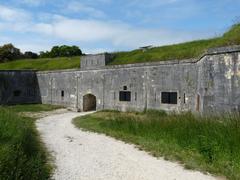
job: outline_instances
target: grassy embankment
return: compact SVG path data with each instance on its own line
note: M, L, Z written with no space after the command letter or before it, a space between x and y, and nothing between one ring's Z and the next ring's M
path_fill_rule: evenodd
M132 112L124 113L112 111L105 111L82 117L76 118L73 122L77 127L111 136L129 143L136 144L138 148L149 152L155 156L158 157L162 156L170 160L178 161L184 164L186 168L196 169L213 173L213 174L226 176L230 179L240 179L240 116L212 117L194 117L192 114L168 115L164 112L158 111L150 111L143 113Z
M43 145L41 144L34 122L35 119L28 117L23 117L18 113L25 112L29 112L50 111L59 108L58 106L40 105L19 105L17 106L0 107L0 179L3 180L22 179L41 180L45 180L50 177L51 169L51 165L48 164L48 157Z
M78 56L74 57L70 57L52 58L32 59L18 60L5 63L0 63L0 70L18 70L22 69L27 70L31 69L32 70L42 70L40 71L49 70L53 70L68 69L72 69L79 68L80 66L80 57Z
M202 40L198 40L179 44L163 46L154 48L146 51L145 53L140 50L135 50L128 52L120 52L114 53L115 57L109 65L120 64L128 64L135 63L152 62L170 60L183 59L194 58L198 57L208 49L216 47L234 45L240 45L240 24L233 26L230 30L220 37L210 39ZM0 64L0 70L15 70L24 69L47 70L70 69L80 68L80 57L70 57L68 58L52 58L54 59L49 58L29 60L18 60L10 62Z
M224 46L235 45L240 45L240 24L236 25L234 25L231 29L222 36L220 37L204 40L200 40L189 42L178 44L159 47L154 48L146 51L147 52L142 52L142 50L136 50L129 52L121 52L114 54L116 55L115 59L109 64L128 64L135 63L152 62L170 60L174 60L179 59L177 60L185 59L194 58L198 57L206 51L207 49L212 48Z

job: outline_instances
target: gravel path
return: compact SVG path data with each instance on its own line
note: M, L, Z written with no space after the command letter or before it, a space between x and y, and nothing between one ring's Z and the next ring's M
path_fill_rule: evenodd
M61 180L138 180L206 180L215 179L214 177L208 176L196 171L186 170L176 163L169 162L162 159L155 158L142 151L140 151L133 146L103 135L95 134L97 133L84 132L74 127L74 126L71 122L73 118L87 114L88 113L84 113L64 112L64 113L47 116L37 121L37 127L46 146L54 158L56 169L52 179Z

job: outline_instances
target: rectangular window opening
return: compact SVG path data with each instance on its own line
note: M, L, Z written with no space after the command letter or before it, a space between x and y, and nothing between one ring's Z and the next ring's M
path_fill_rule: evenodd
M131 92L129 91L120 91L119 94L119 101L124 101L128 102L131 101Z
M162 92L161 95L161 100L162 104L177 104L177 92Z
M183 96L184 100L184 104L186 104L186 96L184 92L184 98Z
M123 86L123 90L127 90L127 86Z
M135 92L135 101L137 101L137 92Z
M21 91L19 90L15 90L13 93L13 94L15 97L19 97L21 95Z

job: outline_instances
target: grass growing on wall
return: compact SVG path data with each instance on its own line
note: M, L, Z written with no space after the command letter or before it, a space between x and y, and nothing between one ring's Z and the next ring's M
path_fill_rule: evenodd
M47 161L47 155L45 150L39 139L38 135L33 118L19 116L19 112L23 112L28 111L32 112L43 111L49 111L60 107L55 106L34 105L23 105L19 106L0 107L0 179L3 180L22 179L41 180L45 180L50 178L51 168Z
M29 69L34 70L43 70L41 71L47 70L51 70L70 69L75 69L80 68L80 57L78 56L74 57L70 57L52 58L48 58L34 59L30 59L18 60L5 63L0 63L0 70L18 70L22 69L29 70Z
M180 161L184 164L186 168L197 169L228 177L230 179L240 179L240 116L212 117L194 117L191 113L176 115L168 115L164 112L158 111L148 111L144 113L140 113L134 112L124 113L112 111L107 111L105 112L101 112L74 119L74 123L77 127L92 131L106 134L129 143L134 143L141 149L150 152L157 157L162 156L167 159Z

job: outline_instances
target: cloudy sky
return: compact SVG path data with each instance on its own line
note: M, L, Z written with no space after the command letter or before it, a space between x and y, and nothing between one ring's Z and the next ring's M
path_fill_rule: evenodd
M0 0L0 45L7 43L12 43L23 51L29 50L37 52L44 50L49 50L52 46L65 44L70 45L77 45L86 53L94 53L108 51L118 51L135 49L141 46L149 45L153 45L157 46L210 37L220 35L230 27L237 19L240 20L240 0L141 0Z

